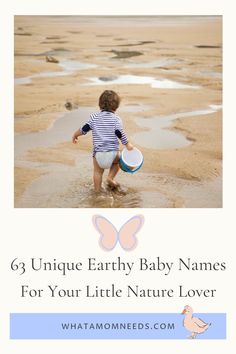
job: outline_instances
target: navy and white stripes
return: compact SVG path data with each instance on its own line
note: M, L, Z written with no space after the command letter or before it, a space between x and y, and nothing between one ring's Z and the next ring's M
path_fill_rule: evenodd
M87 124L92 131L93 139L93 157L97 151L119 151L119 141L117 137L117 131L121 132L118 134L123 145L126 145L128 142L126 135L123 129L122 122L119 116L112 112L106 111L102 111L95 113L91 114L89 119L80 129L81 133L85 135L88 131Z

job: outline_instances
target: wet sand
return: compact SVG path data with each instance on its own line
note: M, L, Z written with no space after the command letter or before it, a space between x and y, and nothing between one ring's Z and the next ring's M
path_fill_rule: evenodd
M222 207L222 32L221 17L124 17L87 17L15 16L15 207L137 207ZM132 175L121 172L117 175L122 187L115 192L107 188L99 195L94 194L92 184L91 136L82 137L76 147L69 141L75 129L86 119L90 112L97 110L97 98L105 88L113 89L121 95L122 101L118 114L122 117L124 125L132 143L143 151L145 162L139 173ZM46 56L53 56L59 63L46 63ZM68 112L65 107L66 102L71 102L72 112Z

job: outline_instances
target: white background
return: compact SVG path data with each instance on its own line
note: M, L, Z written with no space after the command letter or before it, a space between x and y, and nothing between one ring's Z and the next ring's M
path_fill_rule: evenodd
M0 122L1 146L0 150L1 172L0 184L1 222L1 254L0 261L1 283L0 287L1 303L0 330L1 352L5 354L54 353L76 353L86 352L107 353L124 351L158 353L168 353L172 350L183 353L235 353L235 347L235 260L235 172L235 63L235 13L232 6L225 5L223 1L145 1L141 3L134 1L58 1L15 0L1 3L1 48L0 61L1 109ZM138 15L182 15L224 15L224 179L224 207L220 209L118 209L96 210L90 209L14 209L13 204L13 123L14 111L13 59L14 45L13 38L14 15L28 15L88 15L125 14ZM227 261L228 272L196 276L185 272L184 281L180 280L178 272L168 277L168 285L174 287L183 282L189 287L218 288L217 297L213 299L194 299L187 302L197 312L228 312L227 341L9 341L9 312L137 312L181 312L186 301L181 299L136 301L121 300L83 301L83 303L63 300L54 301L47 299L26 301L19 298L18 287L22 280L10 271L10 261L17 256L25 260L31 257L43 257L47 259L73 260L92 256L105 260L115 260L118 255L125 260L135 260L139 257L147 257L151 260L158 256L166 260L174 261L179 257L191 257L196 260ZM135 251L127 254L118 247L112 253L104 253L97 245L98 236L90 221L93 213L101 213L111 220L118 229L130 217L141 212L145 217L145 225L138 235L139 245ZM127 280L125 276L110 273L99 280L97 274L89 277L97 284L116 280L118 285ZM37 275L34 280L31 273L31 283L47 284L50 278L52 283L62 283L61 277ZM132 276L132 281L148 285L153 275L142 277L136 273ZM71 288L78 281L73 275L66 281ZM165 287L166 283L161 275L156 277L160 287Z

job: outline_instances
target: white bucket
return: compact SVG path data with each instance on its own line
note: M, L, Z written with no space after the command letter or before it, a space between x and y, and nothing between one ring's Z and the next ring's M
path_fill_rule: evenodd
M120 160L120 166L122 170L126 172L133 173L137 171L141 168L142 165L144 160L141 151L136 148L131 149L133 150L128 150L125 148L124 148L121 153Z

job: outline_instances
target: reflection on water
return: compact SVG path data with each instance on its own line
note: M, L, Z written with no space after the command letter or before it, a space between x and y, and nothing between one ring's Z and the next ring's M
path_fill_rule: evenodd
M84 84L87 85L112 85L116 84L120 85L133 84L144 84L149 85L153 88L166 89L198 89L199 87L200 86L186 84L174 81L173 80L163 79L158 80L153 77L146 76L128 75L121 75L116 78L108 80L104 80L104 76L102 79L98 77L91 77L87 79L91 82L88 84Z

